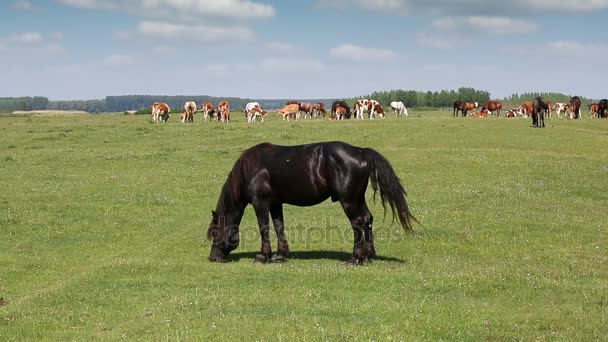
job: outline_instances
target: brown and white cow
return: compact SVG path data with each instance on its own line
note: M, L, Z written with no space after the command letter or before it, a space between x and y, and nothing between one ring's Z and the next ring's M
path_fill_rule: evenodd
M229 101L225 100L219 102L218 107L218 120L222 122L230 122L230 105Z
M466 114L470 111L476 112L474 111L479 107L479 103L477 102L468 102L464 104L464 111L463 115L466 116Z
M327 111L324 104L320 102L317 102L313 107L313 115L314 117L318 117L322 115L325 118L327 115Z
M299 103L291 103L293 104L288 104L281 108L276 111L277 114L282 116L283 117L283 121L287 120L289 122L291 118L296 119L298 114L300 110L300 106Z
M181 117L181 121L182 123L189 122L194 122L194 113L196 113L197 109L196 103L191 101L190 102L186 102L184 105L184 111L180 117Z
M377 113L382 117L380 118L384 118L384 112L379 102L375 100L371 99L364 99L355 101L354 110L357 119L364 120L364 113L369 113L369 119L375 119L376 110L380 109L382 111Z
M165 123L167 122L169 118L170 108L166 103L154 102L151 107L152 113L151 112L152 122L157 123L161 121Z
M209 118L210 116L212 119L215 113L215 108L213 103L211 102L204 102L201 107L203 107L201 109L203 113L204 120L207 121Z
M487 101L482 108L482 111L486 110L492 113L496 112L497 116L500 117L501 115L502 107L502 103L498 101Z
M555 103L555 105L553 107L556 113L558 118L561 117L561 114L564 114L564 116L568 115L570 111L570 105L565 103Z

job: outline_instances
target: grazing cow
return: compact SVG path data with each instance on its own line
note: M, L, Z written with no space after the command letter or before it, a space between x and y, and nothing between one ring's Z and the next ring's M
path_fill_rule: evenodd
M317 102L313 107L313 115L314 117L318 117L322 115L325 118L327 116L327 112L323 103Z
M280 109L277 110L277 114L282 116L283 117L283 121L287 120L289 123L290 119L290 118L297 119L297 115L299 112L300 108L299 103L294 103L286 105Z
M472 103L466 102L468 103L464 103L464 106L463 117L466 117L469 111L473 111L474 112L479 107L479 103L477 102L470 102Z
M229 101L225 100L222 101L218 103L218 111L219 115L218 116L218 120L222 122L230 122L230 106Z
M182 123L189 122L194 122L194 114L197 110L197 107L195 102L189 101L191 102L186 102L184 106L184 111L182 115L179 117L181 117L181 121Z
M310 103L299 103L299 109L298 118L300 114L303 114L305 120L307 117L311 117L312 119L313 113L313 105Z
M264 121L265 116L269 113L265 110L259 107L256 107L248 111L247 115L248 123L253 123L255 122L257 117L261 118L261 122L265 122Z
M332 115L337 117L337 107L341 107L345 109L346 111L345 115L340 118L340 120L341 120L345 119L343 118L350 119L351 115L351 110L347 103L344 101L337 100L332 103Z
M554 111L555 111L558 118L561 117L561 114L564 114L565 117L566 115L570 109L570 105L565 103L555 103L555 104L553 107Z
M606 99L602 99L598 104L598 108L597 112L598 114L598 118L608 118L608 100Z
M358 100L355 102L355 106L354 110L356 114L356 119L364 119L363 113L369 113L369 119L374 119L378 109L381 111L377 113L384 119L384 112L378 101L375 100L365 99L362 100Z
M491 113L497 112L496 113L496 114L499 118L501 116L502 104L501 102L497 101L487 101L482 108L482 112L483 110L487 110Z
M391 107L393 114L394 112L396 116L405 115L407 118L408 116L408 111L406 107L402 101L394 101L390 103L390 107Z
M599 105L598 103L594 103L587 106L590 112L590 117L593 118L598 118L599 116Z
M157 102L153 103L151 108L152 110L151 116L153 122L157 123L161 121L165 124L167 122L169 118L170 108L166 103L162 103Z
M212 120L215 113L215 111L214 104L211 102L204 102L202 105L202 111L204 116L204 120L207 121L211 116Z
M246 118L248 118L250 117L249 112L255 108L261 108L260 104L257 102L251 102L247 103L244 110L244 114Z
M544 123L545 115L546 111L548 110L548 106L543 97L539 96L534 99L533 104L533 108L532 116L533 126L539 128L545 127L545 121Z
M573 96L570 100L570 105L571 113L570 118L573 119L580 119L581 117L581 101L579 97L577 96Z
M454 108L453 115L454 117L458 117L458 113L459 111L461 112L463 117L465 116L466 104L465 102L461 101L457 100L459 101L455 101L453 105L453 110Z

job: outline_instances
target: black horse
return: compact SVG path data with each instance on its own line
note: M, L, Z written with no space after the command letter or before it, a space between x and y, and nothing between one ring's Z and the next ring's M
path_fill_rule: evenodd
M466 102L461 101L457 100L459 101L455 101L453 105L453 115L454 117L458 117L458 113L459 111L461 112L463 117L466 116Z
M346 116L345 114L346 119L350 119L352 115L351 109L345 101L337 100L332 103L332 114L335 114L336 110L337 107L340 106L346 109Z
M598 106L598 118L608 118L608 101L607 99L603 99L599 101Z
M356 147L343 142L325 142L296 146L282 146L265 143L247 149L235 163L223 187L207 233L212 243L209 261L224 262L227 255L239 246L239 227L246 205L252 204L256 214L262 240L261 253L255 257L257 262L282 261L289 256L289 247L284 235L283 203L300 206L313 206L330 198L334 202L339 201L354 230L354 246L350 264L363 264L375 256L372 227L373 217L366 204L365 195L369 180L375 193L379 190L383 208L388 203L392 210L394 220L395 216L407 231L412 231L412 221L418 222L411 213L406 202L406 192L391 165L383 156L373 149ZM278 239L278 254L272 255L269 237L269 213L272 219Z
M545 127L545 123L544 120L545 114L548 110L548 105L543 97L539 96L534 99L533 104L533 111L532 116L533 126L540 128Z

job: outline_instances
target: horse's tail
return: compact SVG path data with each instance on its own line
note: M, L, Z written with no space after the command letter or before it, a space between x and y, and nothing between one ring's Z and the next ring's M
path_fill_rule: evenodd
M375 150L369 148L365 150L366 154L366 159L370 166L370 181L375 194L379 190L383 208L386 210L386 202L390 205L393 216L393 220L396 216L403 227L406 231L412 231L412 221L419 223L417 219L412 214L406 202L406 192L402 185L401 181L395 173L389 161Z

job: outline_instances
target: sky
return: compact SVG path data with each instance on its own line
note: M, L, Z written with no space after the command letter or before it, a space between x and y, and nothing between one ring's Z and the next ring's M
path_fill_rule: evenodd
M0 96L46 96L53 100L100 99L110 95L146 94L157 95L203 95L254 98L338 98L365 95L375 91L397 89L430 90L455 89L464 86L490 91L494 98L530 91L557 92L594 98L606 98L607 84L596 72L605 69L608 52L608 0L450 0L94 0L1 0L0 5L0 61L1 69Z

